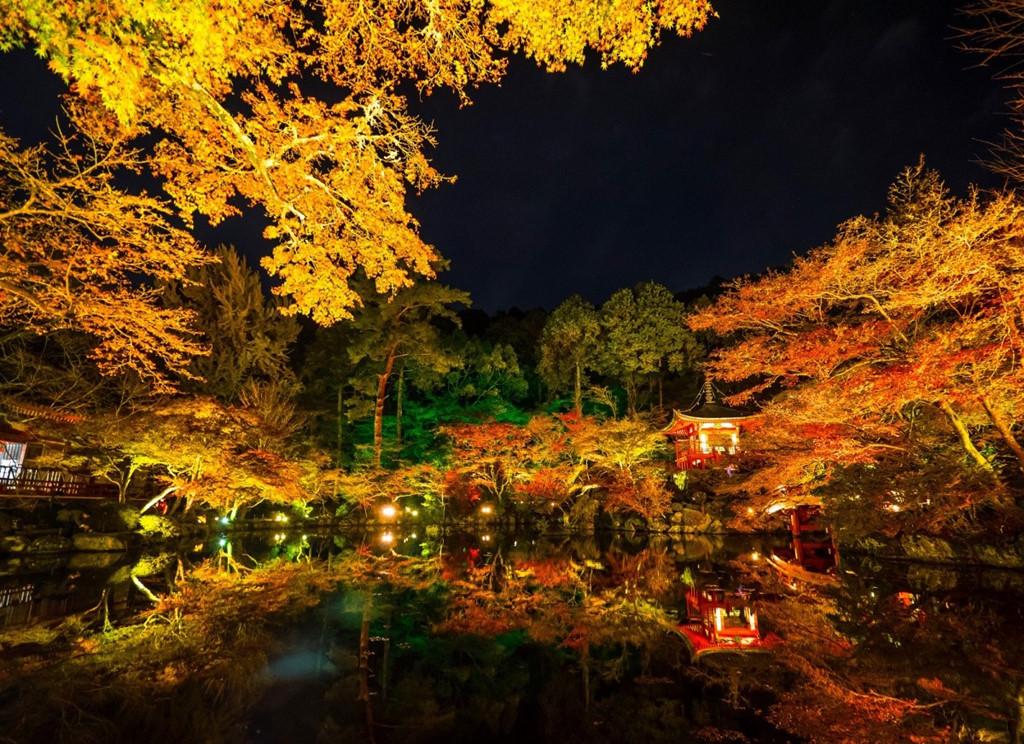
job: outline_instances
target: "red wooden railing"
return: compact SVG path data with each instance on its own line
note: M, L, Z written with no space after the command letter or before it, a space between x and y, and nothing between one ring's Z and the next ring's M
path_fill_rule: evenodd
M79 499L116 499L119 491L115 485L97 480L94 476L71 473L57 469L14 466L1 466L0 471L0 498Z

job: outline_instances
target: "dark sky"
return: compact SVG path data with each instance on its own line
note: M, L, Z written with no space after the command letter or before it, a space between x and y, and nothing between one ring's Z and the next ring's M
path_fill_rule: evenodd
M995 179L974 162L999 130L1004 94L989 70L972 68L978 60L956 49L951 28L957 21L953 4L934 0L716 0L720 17L691 39L666 39L637 76L620 69L602 71L595 64L560 75L546 74L518 59L501 88L480 89L471 108L459 110L446 97L430 101L420 109L437 124L439 141L435 162L460 181L422 197L416 207L425 234L453 263L446 280L469 290L482 308L553 306L576 290L598 303L617 288L653 278L677 290L703 285L711 278L759 271L832 238L836 224L851 215L882 209L887 187L899 170L923 153L957 190L972 181L995 186Z
M601 71L595 62L559 75L545 74L523 59L514 60L502 85L476 91L473 106L460 110L450 95L436 95L415 107L438 127L435 163L459 181L417 198L412 206L425 234L453 264L444 280L470 291L482 309L552 307L575 291L599 303L617 288L652 279L679 290L700 286L716 275L729 277L785 263L791 255L828 240L841 219L883 208L886 188L900 168L924 154L958 192L970 182L997 186L997 180L974 162L999 131L1005 95L988 69L974 67L977 59L958 50L953 39L957 3L929 0L716 0L720 17L691 39L666 39L636 76L621 69ZM0 57L0 123L13 134L27 138L52 121L61 84L25 53ZM201 237L257 247L261 224L237 219Z

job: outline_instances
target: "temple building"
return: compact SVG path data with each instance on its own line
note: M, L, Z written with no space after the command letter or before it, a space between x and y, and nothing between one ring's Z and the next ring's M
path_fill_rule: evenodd
M0 498L44 498L48 499L117 497L117 485L100 480L89 472L73 472L62 465L69 444L61 436L61 428L82 422L82 417L76 414L0 396ZM43 427L50 433L43 434L31 427L24 421L45 422L52 426Z
M684 412L674 411L672 420L662 433L674 441L676 466L682 470L707 467L720 463L723 459L740 452L740 434L743 423L755 417L723 405L717 401L713 384L707 379L695 405Z
M41 436L26 421L39 421L62 425L71 425L79 423L83 420L82 416L50 407L20 401L10 396L0 396L0 480L16 478L21 475L22 470L36 465L37 461L45 458L56 459L65 450L65 442L50 436Z

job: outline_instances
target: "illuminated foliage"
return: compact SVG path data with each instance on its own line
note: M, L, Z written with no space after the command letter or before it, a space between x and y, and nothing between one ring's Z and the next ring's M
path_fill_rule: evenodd
M190 309L195 315L195 326L202 331L210 348L210 354L193 360L190 370L196 376L198 391L231 401L236 400L249 381L286 385L294 376L288 365L288 351L298 336L299 328L296 319L284 317L273 303L267 302L260 283L259 275L248 267L240 254L233 247L221 246L213 253L218 262L189 272L184 282L173 281L162 288L165 307Z
M447 425L440 428L440 432L452 440L454 457L459 471L467 480L469 487L467 496L471 502L479 500L481 491L503 506L513 497L516 482L522 478L530 457L533 437L527 428L511 424L490 423L486 424Z
M489 497L505 508L521 508L536 514L560 514L568 525L592 526L597 506L602 505L610 512L635 515L649 521L661 517L668 510L672 496L667 486L665 437L639 420L603 421L566 414L560 419L537 415L525 426L498 423L445 425L439 430L452 441L452 468L446 488L454 500L468 500L471 505Z
M560 392L572 388L575 415L582 415L583 387L586 381L585 371L598 368L601 326L597 312L592 305L579 296L573 296L563 302L550 315L541 334L538 371L545 383L552 389Z
M996 172L1018 183L1024 182L1024 76L1018 68L1024 45L1024 3L1019 0L973 0L962 9L965 21L961 30L961 47L980 56L984 65L995 65L1001 78L1011 91L1009 119L1011 124L1004 129L1002 139L995 148L987 165Z
M524 504L528 508L545 510L545 507L560 508L564 511L571 508L580 495L597 487L596 484L583 483L584 468L581 466L564 463L558 465L542 467L529 473L526 480L517 490L517 502Z
M790 270L736 283L723 298L690 318L691 328L736 335L736 343L715 353L707 367L715 379L745 385L733 400L744 401L765 391L784 390L765 407L760 431L775 467L759 477L764 486L795 485L820 478L832 465L866 463L907 448L916 410L928 405L947 417L951 441L959 441L970 466L990 473L994 465L975 443L976 427L992 425L1016 457L1023 455L1012 430L1021 407L1021 312L1024 210L1013 193L985 195L972 191L966 199L951 197L937 175L920 164L905 170L890 189L888 213L880 217L857 217L843 224L833 242L795 260Z
M651 282L639 284L635 289L623 289L616 292L600 308L600 321L603 331L603 371L625 387L629 413L634 416L637 411L639 387L643 382L656 380L660 386L665 371L679 372L693 367L703 352L694 337L684 325L685 306L676 300L665 286Z
M647 468L629 474L617 473L609 486L609 492L603 507L611 513L636 514L648 521L663 518L670 508L672 495L666 485L666 474L663 467Z
M490 344L475 338L466 341L457 352L461 359L461 364L444 377L444 385L448 393L464 406L471 408L485 406L488 402L503 401L521 401L528 392L528 384L516 353L511 345L503 343Z
M589 417L578 420L571 421L568 426L572 455L575 460L604 471L619 471L631 473L638 468L664 457L668 449L665 437L642 421L636 420L606 421Z
M666 440L660 433L639 420L601 421L590 417L570 422L568 438L573 459L586 467L589 482L600 484L606 491L603 507L613 513L636 514L646 520L660 519L667 511L671 501L671 494L666 485L667 475L663 463L666 452Z
M209 261L188 233L176 227L171 206L148 194L125 191L114 182L119 173L140 171L145 165L143 155L127 146L123 137L104 142L86 130L74 136L61 134L56 147L21 148L15 140L0 134L0 240L5 248L0 260L0 319L7 326L19 326L41 335L69 329L84 333L96 343L90 354L101 371L111 375L132 372L150 381L158 390L170 388L176 375L187 373L188 361L205 350L190 325L193 316L188 310L162 308L157 292L139 285L139 280L168 280L178 278ZM90 122L92 128L101 128L102 122Z
M266 418L266 411L250 405L226 406L210 398L194 397L161 402L127 416L97 416L83 426L83 432L98 442L103 450L110 453L98 467L101 473L116 473L112 479L121 478L125 468L132 474L149 469L162 483L166 493L228 513L266 501L283 504L300 504L310 500L309 482L318 479L318 469L314 463L293 458L281 436L280 423Z
M499 81L505 69L505 52L521 51L553 71L581 61L587 48L596 50L605 64L620 63L637 70L664 31L687 36L703 27L713 12L706 0L630 0L609 5L602 0L575 0L571 4L472 0L392 0L277 3L266 0L191 0L171 6L158 1L54 3L39 1L0 4L0 49L30 45L67 82L82 105L111 112L119 125L106 128L110 138L151 133L157 141L147 161L186 220L200 213L215 224L246 206L257 207L269 222L264 235L276 245L263 264L279 282L276 291L291 298L289 309L325 324L348 318L361 301L349 281L361 269L383 295L410 285L416 276L433 277L436 251L420 238L417 222L406 210L407 193L437 184L440 178L424 154L432 139L427 125L409 114L399 86L410 81L423 92L444 86L465 97L476 84ZM341 95L333 104L303 94L295 81L308 74L337 87Z
M445 493L444 475L432 465L424 464L407 466L397 470L373 469L356 469L349 473L339 469L325 472L324 477L325 484L324 495L343 502L344 506L339 513L353 507L359 510L364 517L377 516L370 513L376 507L412 499L428 510L431 518L437 520L443 519L446 505L444 501Z
M457 304L469 305L470 299L468 293L431 282L424 282L402 290L392 298L378 296L364 306L353 324L354 335L347 350L350 360L357 368L357 376L353 381L361 384L365 392L373 397L373 463L379 467L382 461L384 408L396 364L415 366L436 373L444 373L457 366L460 360L445 346L437 323L443 320L456 327L460 321L450 305Z

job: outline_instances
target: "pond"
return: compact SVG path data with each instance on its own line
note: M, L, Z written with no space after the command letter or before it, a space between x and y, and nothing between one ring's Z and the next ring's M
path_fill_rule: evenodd
M56 555L0 564L0 740L117 741L617 742L888 741L1012 740L1021 733L1024 702L1024 573L881 561L845 554L828 566L783 538L706 536L677 540L622 534L548 536L490 533L450 533L424 528L360 534L263 533L245 536L221 535L159 555Z

